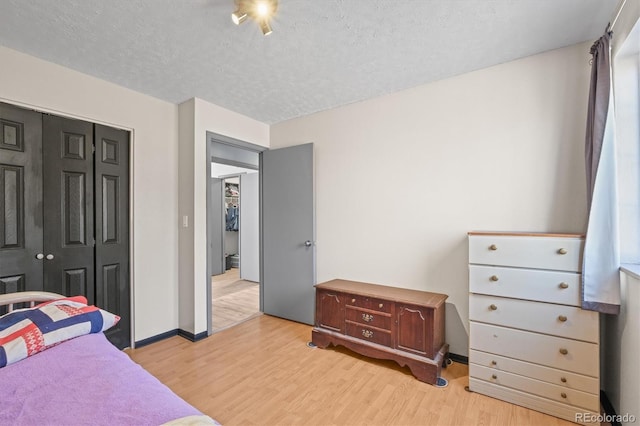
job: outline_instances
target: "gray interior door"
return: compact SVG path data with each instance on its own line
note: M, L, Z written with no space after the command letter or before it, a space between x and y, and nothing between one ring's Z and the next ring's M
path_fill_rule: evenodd
M42 138L41 114L17 108L4 104L0 104L0 294L31 290L42 290L42 276L43 260L38 258L42 251L42 166L41 150Z
M315 300L314 286L315 282L315 219L313 185L313 144L305 144L286 148L264 151L260 168L260 179L262 191L261 225L262 231L262 282L263 313L313 325L314 320Z
M209 212L211 228L210 233L210 237L211 275L219 275L225 273L224 240L224 180L217 178L211 178L211 208Z
M43 199L44 219L44 290L71 296L81 294L86 296L90 304L95 304L94 259L94 176L93 153L93 124L49 115L43 115L43 159L44 195Z
M129 241L129 132L96 124L95 131L95 263L96 272L95 281L96 306L121 316L119 323L104 333L108 339L119 348L130 347L130 328Z

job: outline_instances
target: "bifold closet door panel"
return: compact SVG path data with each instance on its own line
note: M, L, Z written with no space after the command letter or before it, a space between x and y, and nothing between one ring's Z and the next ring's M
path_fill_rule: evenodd
M94 262L94 178L93 155L93 124L82 121L47 115L43 115L43 192L44 228L44 290L69 295L84 294L91 305L95 303Z
M0 103L0 294L30 290L42 290L42 260L38 258L42 251L42 173L41 114Z
M95 201L96 211L95 219L96 239L95 255L96 275L96 305L118 315L122 318L116 326L106 332L107 338L120 349L129 346L130 326L129 247L129 132L95 124Z

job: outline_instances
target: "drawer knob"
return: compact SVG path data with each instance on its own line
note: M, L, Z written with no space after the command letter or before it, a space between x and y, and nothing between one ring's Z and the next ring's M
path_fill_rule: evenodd
M567 381L568 380L564 377L560 377L562 378L560 379L562 383L566 383Z
M566 399L567 398L567 394L563 392L562 394L561 392L561 397Z
M496 251L497 250L497 246L494 244L493 244L489 246L489 249L493 251Z
M558 351L563 355L567 355L568 354L568 350L564 348L562 348Z
M497 375L493 374L491 377L493 378L491 379L495 379L493 380L497 379Z
M383 308L383 303L381 303L377 306L380 308Z
M569 286L570 285L565 282L562 282L559 284L559 288L563 289L567 289Z
M490 280L495 282L499 280L499 277L496 275L492 275L490 278Z
M496 310L498 309L496 305L495 304L491 304L489 307L490 310Z
M563 315L559 315L558 318L559 321L561 322L565 322L567 321L567 317Z
M567 254L568 253L567 249L563 248L561 248L558 250L558 254L563 255Z
M353 305L356 301L356 299L354 298L352 298L351 302Z
M362 331L362 335L366 338L371 338L373 336L373 332L369 330L363 329Z
M370 322L373 321L374 317L372 314L367 314L363 313L362 315L362 319L366 322Z
M491 363L491 365L495 366L496 364L497 366L497 362L494 360L492 360Z

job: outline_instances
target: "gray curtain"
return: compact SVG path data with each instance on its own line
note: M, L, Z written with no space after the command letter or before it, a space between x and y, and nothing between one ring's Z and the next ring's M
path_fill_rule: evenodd
M593 57L587 122L585 151L588 205L589 217L583 259L582 282L582 308L610 314L618 314L620 306L620 272L617 182L617 175L610 51L611 32L607 31L603 36L595 42L591 49Z
M587 182L587 194L588 208L590 208L593 194L595 178L598 168L610 102L611 80L610 41L613 33L607 30L604 35L593 44L590 50L592 57L592 65L588 108L585 151Z

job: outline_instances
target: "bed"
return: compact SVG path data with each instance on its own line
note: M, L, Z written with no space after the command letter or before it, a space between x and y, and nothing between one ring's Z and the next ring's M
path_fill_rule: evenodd
M0 425L17 425L201 425L218 423L191 406L108 341L102 331L116 323L119 318L97 308L82 303L82 298L67 298L53 293L33 292L0 295L0 306L8 306L8 313L0 317L0 367ZM84 314L71 315L77 312L90 313L92 319L89 324L77 318ZM23 332L28 328L40 327L37 331ZM24 301L29 303L26 308L12 309L24 305ZM40 339L40 347L33 342Z

